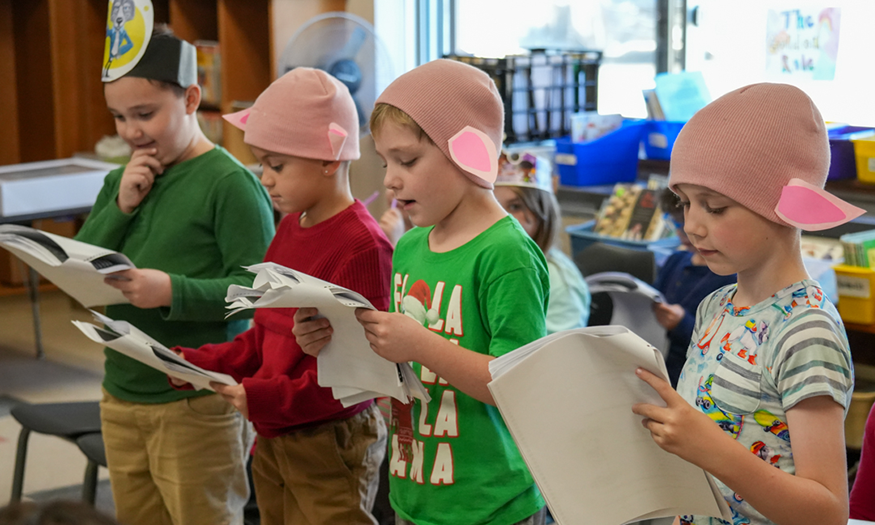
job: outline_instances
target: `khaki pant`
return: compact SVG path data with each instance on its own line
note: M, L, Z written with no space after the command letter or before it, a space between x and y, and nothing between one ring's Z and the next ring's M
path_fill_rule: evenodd
M243 507L249 496L245 467L252 438L250 427L240 413L218 395L211 395L162 404L144 404L123 401L104 391L101 407L102 430L106 451L112 489L118 520L127 525L195 525L243 524Z
M378 471L386 451L387 432L384 421L377 408L373 405L368 409L348 419L335 421L310 429L271 439L259 435L253 461L252 472L262 525L308 525L377 524L371 512L379 483Z

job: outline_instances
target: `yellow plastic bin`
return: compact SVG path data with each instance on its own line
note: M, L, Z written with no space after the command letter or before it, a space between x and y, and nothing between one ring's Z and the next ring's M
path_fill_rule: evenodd
M875 324L875 269L844 265L834 266L836 276L839 299L838 306L839 313L845 322L867 325Z
M857 176L860 181L868 183L875 183L875 135L871 135L866 137L852 139L854 147L857 170Z

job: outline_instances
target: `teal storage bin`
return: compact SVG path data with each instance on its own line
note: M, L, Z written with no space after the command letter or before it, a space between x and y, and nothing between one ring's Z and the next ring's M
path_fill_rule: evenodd
M670 160L671 154L675 140L686 122L652 121L648 121L645 128L642 139L644 143L645 154L648 159L663 160Z
M600 138L584 143L574 143L568 138L557 139L555 161L557 165L561 184L568 186L587 186L612 184L620 182L633 182L637 179L638 156L641 138L646 121L624 121L620 128Z
M599 242L626 248L641 250L649 250L654 252L657 266L661 266L665 260L680 244L680 239L676 236L661 239L653 241L638 241L621 239L594 233L595 219L580 224L568 226L566 230L570 238L572 256L576 256L581 251L590 245Z

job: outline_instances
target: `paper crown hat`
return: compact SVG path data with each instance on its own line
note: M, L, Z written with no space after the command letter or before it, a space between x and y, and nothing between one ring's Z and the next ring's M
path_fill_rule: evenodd
M509 152L503 149L498 162L498 173L494 186L507 186L530 187L553 193L552 168L550 161L527 151Z
M836 197L823 190L830 163L830 150L824 120L812 100L801 89L785 84L763 83L743 87L722 96L697 112L683 127L673 147L670 169L670 187L675 191L680 183L705 187L728 197L772 222L809 231L828 229L852 220L866 212Z
M280 154L313 159L346 161L358 159L360 155L358 114L353 100L346 86L330 74L318 69L299 67L290 71L272 83L256 100L251 108L223 116L228 122L245 132L244 143Z
M124 76L138 77L171 83L186 87L197 83L196 51L193 45L170 34L160 34L153 36L154 22L154 10L150 0L110 0L109 3L102 74L102 82L112 82Z

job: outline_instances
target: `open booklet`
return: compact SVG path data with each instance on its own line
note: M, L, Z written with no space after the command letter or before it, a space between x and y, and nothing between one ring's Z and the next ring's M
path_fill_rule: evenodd
M249 308L287 308L314 307L331 323L333 330L331 341L317 356L318 382L320 386L332 388L333 396L345 406L350 406L375 397L390 396L406 403L416 398L428 401L429 395L408 363L395 364L377 355L370 347L362 327L355 317L355 308L375 309L367 299L358 293L274 263L261 263L246 268L256 274L252 287L233 285L229 287L226 299L229 303L230 315Z
M644 368L667 380L667 374L661 353L628 329L618 326L598 326L555 333L491 361L489 367L493 379L488 386L503 417L554 517L559 524L581 523L616 524L686 514L708 515L731 520L729 508L710 477L705 471L658 447L641 423L642 418L631 411L633 404L643 402L665 406L657 393L634 374L638 367Z
M666 355L669 346L665 328L658 322L653 310L653 304L665 302L664 296L657 289L625 272L601 272L585 277L590 293L607 292L611 298L613 308L610 324L624 326L628 328Z
M208 383L215 382L232 386L238 384L231 376L202 369L188 362L146 334L127 322L114 320L92 310L91 312L97 322L103 323L103 327L75 320L71 322L93 341L106 346L168 375L191 383L197 389L214 389Z
M108 274L134 268L134 264L124 255L117 252L24 226L7 224L0 226L0 245L8 250L62 290L86 307L99 306L131 302L118 290L105 284L104 280Z

